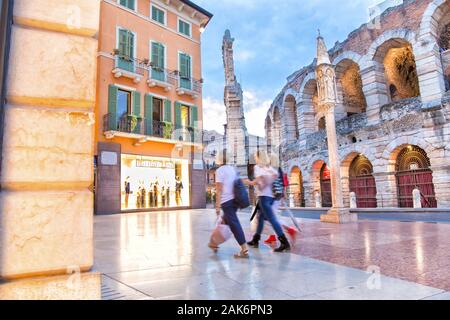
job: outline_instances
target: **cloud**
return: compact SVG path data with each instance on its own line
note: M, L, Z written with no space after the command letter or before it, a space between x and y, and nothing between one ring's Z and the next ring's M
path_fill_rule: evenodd
M207 98L203 98L203 128L206 130L214 130L222 134L224 130L224 124L226 124L226 109L224 105L223 101L218 100L210 97L205 97Z

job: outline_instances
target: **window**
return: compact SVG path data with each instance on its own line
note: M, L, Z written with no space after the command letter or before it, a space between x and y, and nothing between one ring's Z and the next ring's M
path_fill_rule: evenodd
M182 34L187 35L185 36L191 37L191 25L188 23L180 19L179 18L178 27L178 31Z
M160 122L164 119L162 119L163 111L163 102L162 100L157 98L153 98L153 121Z
M151 14L152 20L153 20L160 23L161 24L165 25L165 11L162 10L152 5L151 10Z
M122 6L134 11L135 9L136 11L136 5L135 0L120 0L119 2L121 6Z
M117 99L117 118L119 122L125 118L130 114L131 114L131 92L120 89L118 90Z
M135 37L134 33L128 30L123 29L119 29L118 36L118 51L119 49L118 58L118 67L131 72L134 72L134 59L135 41Z
M179 69L180 77L180 87L191 90L192 86L191 77L191 57L188 55L180 52L179 57L179 61L180 71Z
M165 46L159 43L153 42L151 44L151 51L152 73L152 79L158 80L161 81L165 81L165 74L164 70L165 66Z

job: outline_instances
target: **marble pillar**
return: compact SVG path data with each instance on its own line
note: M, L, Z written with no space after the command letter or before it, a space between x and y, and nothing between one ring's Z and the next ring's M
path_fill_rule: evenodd
M317 66L316 73L318 90L319 104L319 109L325 114L326 122L326 127L328 146L330 175L331 179L332 201L332 207L327 214L321 216L321 221L329 223L347 223L357 221L357 215L350 213L349 209L344 206L343 193L343 189L341 181L340 162L336 129L335 109L338 102L338 94L336 82L336 77L334 68L331 64L329 55L323 38L319 35L317 43Z

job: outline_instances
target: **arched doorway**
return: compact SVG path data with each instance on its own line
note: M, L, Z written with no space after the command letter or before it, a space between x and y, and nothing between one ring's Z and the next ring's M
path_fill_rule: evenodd
M377 193L375 179L373 176L373 167L369 160L363 155L358 155L352 162L350 166L349 173L350 192L354 192L356 194L357 206L359 208L377 208L377 200L376 195Z
M332 207L332 198L331 181L330 170L327 164L323 164L320 174L321 195L322 201L322 207Z
M425 151L417 146L408 146L401 150L397 158L396 165L396 176L399 208L413 208L413 199L412 192L416 187L421 191L422 207L427 208L436 208L437 206L433 181L432 172L430 168L430 161Z
M289 181L289 190L288 195L289 199L293 199L293 203L295 207L305 207L305 201L303 183L303 179L301 170L297 167L294 167L291 171Z

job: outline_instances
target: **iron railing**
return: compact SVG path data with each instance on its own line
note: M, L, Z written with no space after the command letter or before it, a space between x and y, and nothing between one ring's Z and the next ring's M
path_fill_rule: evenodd
M124 133L144 135L148 136L183 142L190 142L192 143L200 141L201 143L201 131L192 127L183 127L175 128L173 124L159 121L148 121L144 118L139 118L132 115L125 115L121 117L111 113L109 113L103 116L103 128L104 132L111 132L111 131Z

